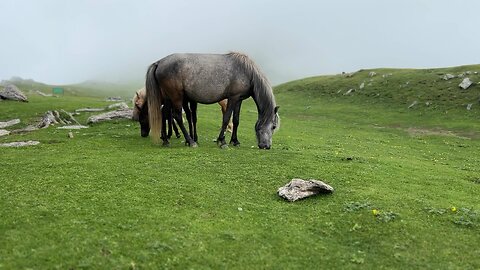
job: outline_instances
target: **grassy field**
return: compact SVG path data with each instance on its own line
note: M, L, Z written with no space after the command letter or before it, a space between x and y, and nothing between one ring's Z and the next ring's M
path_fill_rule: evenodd
M479 86L475 85L465 91L458 90L459 77L446 82L439 78L446 72L455 73L480 70L480 65L459 68L432 70L375 70L377 76L369 77L369 71L361 71L350 77L339 75L310 78L278 86L275 91L282 119L281 129L273 138L273 148L269 151L257 149L253 127L256 119L256 109L251 99L243 106L239 131L240 147L221 150L212 140L218 136L220 110L217 105L199 105L199 148L186 148L181 139L173 139L170 149L153 145L149 139L141 138L138 124L127 120L96 124L85 130L75 131L73 140L67 137L68 131L50 128L26 134L0 137L0 142L35 139L42 143L37 146L22 148L0 148L2 164L0 168L0 269L372 269L480 269L480 204L478 197L480 190L480 121ZM76 95L51 98L30 95L30 103L0 102L0 121L18 117L25 123L52 109L72 110L82 107L107 105L100 97ZM278 197L275 191L293 178L321 179L336 188L333 194L290 203ZM343 95L351 88L358 89L351 95ZM472 75L471 80L480 82L480 76ZM419 105L407 108L416 99ZM84 123L88 114L78 117ZM474 102L471 111L464 107Z

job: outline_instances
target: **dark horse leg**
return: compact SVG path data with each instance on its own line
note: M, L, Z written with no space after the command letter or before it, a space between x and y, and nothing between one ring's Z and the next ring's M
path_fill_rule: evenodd
M230 144L233 144L235 146L239 146L240 144L237 137L237 132L239 124L240 116L240 112L242 101L240 101L242 100L238 101L233 111L233 128L232 135L231 139Z
M192 115L192 125L193 133L192 137L194 141L198 143L197 125L197 102L190 101L190 108Z
M174 122L172 117L172 124L173 130L175 133L176 138L180 138L181 136L178 129L176 123L175 125L175 120Z
M173 116L177 122L177 123L182 131L183 134L185 139L185 142L192 147L197 147L197 144L191 137L187 132L187 131L183 123L182 114L182 103L178 104L175 104L175 106L173 106Z
M164 146L168 146L169 144L168 139L171 137L167 135L166 128L166 127L168 123L170 129L171 124L172 113L171 112L171 105L170 101L167 100L163 106L162 109L161 114L162 112L162 120L161 139L163 140L163 144Z
M219 144L221 148L225 148L228 147L225 140L225 131L228 125L229 120L232 114L233 108L236 106L237 100L229 99L228 101L227 108L226 112L223 115L222 127L221 128L220 133L217 139L217 144Z
M197 103L193 101L191 101L184 97L183 108L185 112L189 127L189 133L192 139L196 142L198 142L198 137L196 128L197 116Z

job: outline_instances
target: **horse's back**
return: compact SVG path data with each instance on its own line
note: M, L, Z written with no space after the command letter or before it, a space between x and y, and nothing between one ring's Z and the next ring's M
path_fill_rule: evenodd
M232 91L248 91L250 82L249 78L240 65L232 58L224 54L172 54L160 60L158 63L157 75L161 78L168 78L178 80L189 98L201 103L215 103L232 95Z

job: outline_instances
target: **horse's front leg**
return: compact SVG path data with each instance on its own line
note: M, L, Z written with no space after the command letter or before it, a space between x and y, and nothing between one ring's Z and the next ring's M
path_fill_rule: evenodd
M229 99L228 101L227 108L226 112L223 115L222 125L219 136L218 136L217 140L217 144L220 145L221 148L225 148L228 147L225 140L225 131L228 125L229 120L232 114L233 109L237 102Z
M191 114L192 118L191 120L192 120L191 126L192 124L193 132L192 139L196 142L198 143L197 125L197 103L192 101L190 103Z
M237 132L239 124L240 114L241 107L242 101L238 101L233 111L233 126L232 135L231 139L230 144L233 144L235 146L239 146L240 144L240 143L237 137Z

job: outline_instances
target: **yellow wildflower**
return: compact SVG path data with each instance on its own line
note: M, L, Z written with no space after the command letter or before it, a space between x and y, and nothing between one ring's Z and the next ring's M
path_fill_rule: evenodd
M457 210L457 208L455 207L451 207L451 211L454 212L458 211Z
M380 211L376 209L373 209L372 212L374 216L377 216L378 215Z

